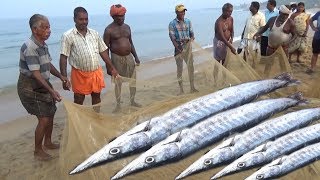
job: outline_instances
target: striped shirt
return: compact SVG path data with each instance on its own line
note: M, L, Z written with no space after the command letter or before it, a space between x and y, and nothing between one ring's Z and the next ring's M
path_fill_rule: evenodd
M189 19L185 18L184 21L179 21L176 17L174 20L170 22L169 27L169 36L174 40L181 43L182 42L190 40L193 36L194 38L194 34L191 22Z
M61 42L61 47L60 54L67 56L70 65L75 68L84 71L93 71L97 70L100 66L99 59L100 53L108 49L107 47L99 35L97 31L88 28L85 36L78 32L77 28L73 28L62 35Z
M35 36L31 36L22 46L20 50L20 54L19 69L21 73L29 77L33 76L32 75L32 71L40 70L41 75L44 79L49 80L50 76L50 67L51 57L49 53L48 46L45 44L43 45L37 41L34 37Z

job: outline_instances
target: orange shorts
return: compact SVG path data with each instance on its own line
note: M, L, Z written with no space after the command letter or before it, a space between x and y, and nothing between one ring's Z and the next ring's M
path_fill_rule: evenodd
M97 70L89 72L83 71L80 70L72 67L71 74L71 83L73 92L75 93L87 95L92 93L92 92L96 93L100 93L105 86L104 77L102 67L99 67Z

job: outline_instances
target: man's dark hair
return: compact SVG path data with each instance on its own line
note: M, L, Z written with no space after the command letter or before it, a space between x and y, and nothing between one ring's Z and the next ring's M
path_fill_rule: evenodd
M259 10L260 6L260 3L256 1L253 1L251 4L252 6L258 10Z
M276 7L276 0L268 0L268 3L273 6Z
M229 3L225 3L222 8L222 11L224 11L230 8L233 8L233 5Z
M43 20L48 20L46 16L39 14L34 14L29 20L29 25L31 29L35 27L41 26L40 25L40 21Z
M77 16L80 12L88 14L85 8L81 7L78 7L74 9L74 17L78 17Z

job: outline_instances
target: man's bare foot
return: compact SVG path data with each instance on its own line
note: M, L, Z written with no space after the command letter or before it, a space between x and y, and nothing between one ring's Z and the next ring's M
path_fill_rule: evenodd
M196 89L196 88L191 88L190 93L200 92Z
M122 107L118 104L112 112L112 113L116 113L120 112L121 108Z
M38 160L43 161L47 161L53 159L53 157L44 151L42 150L37 150L39 151L34 151L34 157Z
M137 107L141 108L139 107L142 107L142 105L134 101L132 103L131 101L131 106Z
M297 63L302 63L302 61L298 60L297 59Z
M44 147L47 149L59 149L60 148L60 144L50 143L46 144L44 144Z
M314 70L313 70L309 68L306 70L307 75L308 73L310 76L313 72L314 74Z

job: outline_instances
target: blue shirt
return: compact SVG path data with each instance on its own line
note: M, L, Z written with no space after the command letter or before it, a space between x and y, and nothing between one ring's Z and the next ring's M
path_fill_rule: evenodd
M194 34L191 22L189 19L185 18L184 21L179 21L176 17L174 20L170 22L169 27L169 35L172 39L178 41L176 42L181 42L190 40L193 36L194 38Z
M319 30L314 33L314 37L312 38L316 39L320 39L320 11L318 12L311 18L312 20L312 22L316 20L317 21L317 25L316 26Z
M279 15L279 10L275 8L274 9L273 11L269 11L268 8L265 12L265 19L267 23L271 18ZM264 36L268 37L270 32L268 31L270 31L268 27L268 30L263 33L263 37Z

